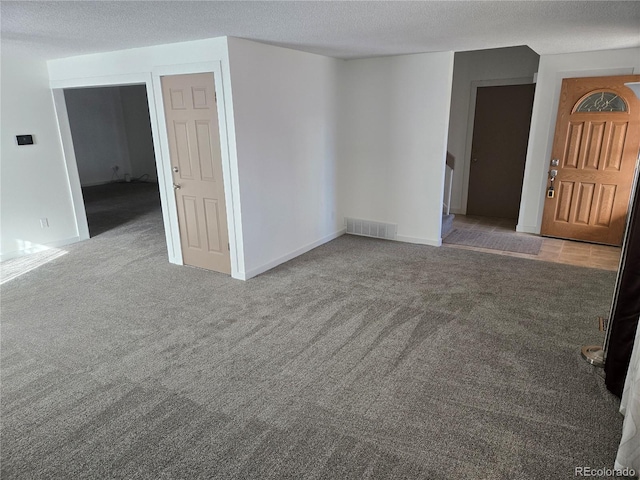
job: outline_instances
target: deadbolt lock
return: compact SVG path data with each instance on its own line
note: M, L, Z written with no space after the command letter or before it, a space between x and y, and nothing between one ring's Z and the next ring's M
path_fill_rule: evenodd
M552 159L551 162L551 167L555 167L559 166L559 159Z
M558 174L558 170L556 169L551 169L550 168L549 173L550 184L547 190L547 198L552 199L554 198L555 194L554 183ZM554 159L550 162L552 166L557 166L558 159Z
M176 166L175 165L172 169L174 173L178 173L179 171L178 167Z

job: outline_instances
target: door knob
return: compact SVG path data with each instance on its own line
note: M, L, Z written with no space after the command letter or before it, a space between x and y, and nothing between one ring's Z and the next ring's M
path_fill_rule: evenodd
M479 160L477 158L473 158L472 161L474 163L475 163Z
M178 173L179 171L178 167L176 166L175 165L172 169L174 173Z
M181 186L180 184L175 184L174 182L173 186L174 190L178 190L182 187Z

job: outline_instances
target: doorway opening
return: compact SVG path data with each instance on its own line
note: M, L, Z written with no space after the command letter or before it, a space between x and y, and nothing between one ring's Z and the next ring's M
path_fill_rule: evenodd
M503 48L460 52L455 52L447 148L450 155L455 158L455 168L447 170L444 202L449 206L443 213L451 213L449 219L450 227L446 228L443 216L442 239L454 230L453 217L473 213L475 207L482 208L487 201L484 197L504 197L507 189L510 206L506 212L476 211L476 215L498 215L494 218L512 217L520 200L512 191L522 191L522 178L517 179L511 164L504 165L494 158L493 152L487 151L482 157L472 154L473 137L482 132L477 132L476 108L478 104L488 104L489 113L485 114L481 122L487 134L494 134L493 142L502 142L508 134L500 129L512 129L511 121L504 121L506 127L496 124L490 115L491 109L504 112L496 121L512 115L519 116L527 135L529 130L531 105L525 107L512 105L508 93L516 95L518 90L534 89L540 56L526 45ZM526 154L526 145L525 154L520 160L524 166ZM499 155L507 155L505 146ZM472 157L477 160L472 168ZM488 172L483 179L483 169ZM473 212L467 211L469 205Z
M159 235L163 235L161 206L146 86L142 85L133 85L67 89L63 91L89 230L89 236L94 237L108 232L117 233L117 229L126 225L130 228L136 221L142 229L145 223L157 224Z
M474 109L470 112L473 116L469 161L465 164L467 182L463 191L466 197L466 204L458 216L450 215L443 216L443 242L448 243L464 242L478 247L490 245L499 250L507 244L513 244L509 248L513 251L521 253L538 253L541 241L515 237L521 198L535 88L535 84L515 81L505 85L474 86ZM485 228L474 231L472 236L465 228L473 224L487 225L496 232L491 233ZM450 177L449 196L453 179Z

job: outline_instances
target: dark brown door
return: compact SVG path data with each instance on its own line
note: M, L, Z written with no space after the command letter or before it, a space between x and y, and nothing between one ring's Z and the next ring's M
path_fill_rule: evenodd
M467 205L467 215L475 215L516 219L519 211L535 86L535 84L486 87L479 87L477 91Z
M563 80L551 160L559 164L548 168L558 171L554 182L554 195L546 198L541 231L541 235L615 245L621 245L625 226L633 174L640 146L640 102L624 83L640 80L640 75L609 77L575 78Z

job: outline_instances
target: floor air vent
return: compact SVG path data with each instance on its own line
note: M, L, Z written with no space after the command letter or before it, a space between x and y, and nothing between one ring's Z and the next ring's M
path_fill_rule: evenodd
M346 233L350 234L366 236L385 239L394 240L396 239L397 231L397 225L383 223L351 218L345 218L346 226Z

